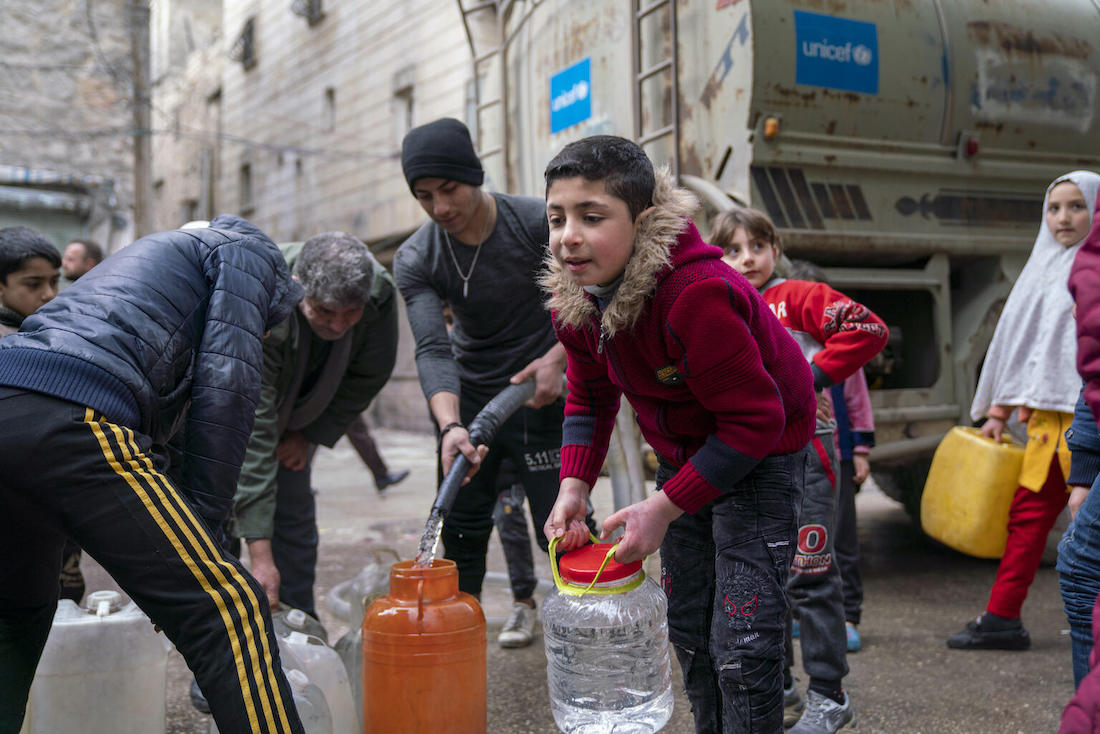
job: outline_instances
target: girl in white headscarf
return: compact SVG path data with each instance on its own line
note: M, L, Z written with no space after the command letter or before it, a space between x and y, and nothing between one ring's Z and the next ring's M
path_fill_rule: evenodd
M984 614L968 624L963 631L948 638L948 647L963 649L1027 649L1031 641L1020 620L1021 607L1039 564L1049 531L1066 503L1070 454L1064 439L1082 383L1076 369L1076 335L1072 317L1073 302L1066 285L1077 248L1089 232L1100 180L1096 173L1076 170L1055 180L1047 189L1038 236L1031 255L1008 297L985 360L971 412L972 419L987 418L981 433L999 440L1007 420L1016 409L1020 421L1027 424L1028 441L1018 487L1009 512L1008 540Z

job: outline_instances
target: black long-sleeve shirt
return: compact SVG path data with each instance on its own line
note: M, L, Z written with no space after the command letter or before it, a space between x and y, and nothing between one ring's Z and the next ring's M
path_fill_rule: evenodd
M549 237L543 199L494 193L498 213L494 228L483 244L463 297L464 284L451 257L450 246L463 274L469 273L477 248L446 237L444 230L433 222L426 223L399 247L394 264L395 280L406 304L409 322L416 341L416 359L420 382L426 398L443 391L460 394L463 384L491 393L506 386L510 377L551 348L556 341L549 313L536 280L544 267ZM449 304L455 320L449 336L442 311L444 304Z

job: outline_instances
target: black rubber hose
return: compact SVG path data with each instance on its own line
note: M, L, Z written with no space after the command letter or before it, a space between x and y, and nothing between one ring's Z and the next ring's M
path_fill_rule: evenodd
M526 402L534 396L535 386L533 379L517 385L510 385L494 397L477 415L468 427L471 443L475 446L490 443L503 423ZM443 480L432 508L434 514L437 510L445 517L452 508L466 474L470 466L468 459L460 452L456 457L449 472Z

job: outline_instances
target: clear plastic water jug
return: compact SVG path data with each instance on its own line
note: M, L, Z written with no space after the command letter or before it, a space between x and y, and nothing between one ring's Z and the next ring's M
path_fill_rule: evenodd
M333 649L338 655L344 666L351 687L352 697L356 707L356 711L361 721L363 700L362 681L362 631L361 626L349 628L347 633L338 640Z
M115 734L163 734L166 726L166 672L168 655L172 647L163 634L155 631L148 617L133 603L121 605L122 596L116 591L98 591L87 594L87 611L68 599L59 600L52 627L32 683L22 734L58 734L62 732L111 732Z
M623 565L613 559L615 545L595 542L555 558L556 538L549 547L556 588L546 599L542 613L549 690L555 723L566 734L626 733L643 734L660 730L671 717L673 705L665 595L656 583L646 577L640 561Z
M285 647L290 649L300 665L299 669L306 674L310 682L319 688L329 709L336 734L352 734L361 731L360 715L353 698L352 689L343 663L338 654L318 637L293 631L285 637Z
M361 715L363 698L362 685L362 622L367 608L376 600L389 592L389 578L392 564L401 559L395 550L387 548L375 548L370 551L371 559L356 576L333 587L326 598L328 610L335 616L349 623L349 630L332 646L343 662L350 682L357 712Z
M368 553L371 559L355 577L337 584L331 589L326 598L326 608L336 617L350 624L354 630L359 630L366 610L374 600L388 593L390 572L392 564L401 560L397 552L391 548L373 548Z

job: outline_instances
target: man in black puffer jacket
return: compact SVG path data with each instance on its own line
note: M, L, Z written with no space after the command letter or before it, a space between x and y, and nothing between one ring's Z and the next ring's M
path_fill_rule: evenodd
M0 734L19 731L30 684L53 619L63 541L69 536L101 564L173 642L197 677L222 734L303 732L282 670L264 591L214 539L231 504L260 392L263 335L290 314L302 294L278 249L261 231L238 217L221 216L207 229L169 231L142 238L105 261L25 321L21 332L0 341L0 635ZM171 479L165 476L164 448L175 435L180 451Z

